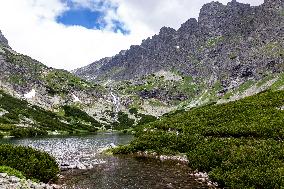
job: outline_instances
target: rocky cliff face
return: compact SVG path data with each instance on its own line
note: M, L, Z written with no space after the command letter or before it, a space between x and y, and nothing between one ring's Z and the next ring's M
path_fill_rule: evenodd
M8 41L2 33L0 29L0 44L4 46L9 47Z
M278 73L282 72L284 68L283 55L283 0L266 0L261 6L253 7L248 4L239 3L234 0L226 5L216 2L205 4L202 8L198 20L194 19L190 19L182 25L177 31L171 28L163 27L158 34L143 41L141 45L131 46L129 50L120 53L111 58L103 59L83 68L74 71L74 73L79 76L90 80L103 81L110 79L118 81L137 78L157 72L161 70L172 71L177 71L181 74L187 76L191 76L197 84L201 82L210 87L217 83L221 83L223 92L237 87L249 80L258 80L263 78L272 73Z

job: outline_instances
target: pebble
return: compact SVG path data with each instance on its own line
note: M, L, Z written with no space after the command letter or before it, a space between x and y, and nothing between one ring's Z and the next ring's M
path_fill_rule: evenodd
M61 187L61 186L53 184L51 185L43 183L36 183L30 180L31 179L25 180L26 179L21 179L15 176L8 176L7 173L0 173L0 189L38 189L60 189Z

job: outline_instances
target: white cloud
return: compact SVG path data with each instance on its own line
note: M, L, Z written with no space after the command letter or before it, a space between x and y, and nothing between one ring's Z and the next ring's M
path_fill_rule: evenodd
M109 25L104 31L87 29L83 27L75 26L65 26L56 22L56 17L68 9L67 4L59 0L0 0L0 28L9 41L10 45L17 51L21 53L26 54L52 67L70 70L86 65L94 61L107 56L111 56L117 53L121 50L126 49L132 44L139 44L145 38L149 37L158 32L162 26L169 26L176 29L184 22L191 17L198 17L199 10L204 3L210 2L210 0L113 0L103 1L118 5L117 13L111 9L107 9L109 4L106 3L101 9L106 12L106 20ZM126 24L127 28L131 31L130 35L125 36L120 33L115 33L110 30L111 26L111 20L117 18ZM71 0L79 6L97 9L93 2L98 0ZM240 2L249 3L256 5L263 3L263 0L239 0ZM229 0L220 0L225 4Z

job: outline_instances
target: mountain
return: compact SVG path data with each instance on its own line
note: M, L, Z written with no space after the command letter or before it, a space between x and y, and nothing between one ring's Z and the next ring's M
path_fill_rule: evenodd
M22 127L28 127L54 131L59 129L70 132L80 132L93 131L97 129L108 129L114 127L117 129L125 129L131 127L135 124L139 124L142 121L152 120L156 118L136 112L131 114L125 107L120 105L119 98L115 92L108 86L105 86L84 80L67 71L51 68L28 56L16 52L9 46L8 41L0 31L0 119L0 135L1 133L1 124L7 125L13 125L8 129Z
M90 82L84 80L64 70L54 69L46 66L40 62L31 58L30 57L16 52L9 46L8 41L0 31L0 90L3 94L13 97L11 104L20 104L15 100L18 99L30 105L27 106L34 106L45 111L50 111L64 117L68 114L74 113L76 115L69 115L69 117L75 116L75 119L71 119L73 125L74 122L79 122L87 125L91 122L94 127L102 127L107 125L113 121L108 112L113 112L113 105L112 98L109 93L108 89L103 86ZM4 107L1 106L4 112L9 112L10 108ZM77 119L78 115L83 116L82 119ZM20 124L20 119L15 119L18 120L15 124ZM98 124L96 120L104 124ZM84 119L89 115L91 118ZM20 115L15 113L15 117ZM109 121L103 121L99 119L107 120ZM2 114L0 118L3 118Z
M128 85L133 85L138 86L134 83L139 83L140 86L145 84L145 78L152 74L156 75L162 72L170 76L174 75L181 78L187 78L189 79L180 81L191 86L191 94L186 94L180 90L178 94L165 94L165 91L157 90L153 89L144 91L140 91L136 94L141 97L141 93L148 93L156 99L161 99L164 103L169 100L163 98L173 96L175 100L188 100L193 101L192 96L199 97L206 93L217 93L210 96L217 96L222 97L235 91L245 85L249 85L276 75L282 73L284 68L283 55L283 22L283 0L266 0L262 5L255 7L245 4L239 3L234 0L226 5L216 2L205 4L200 11L198 22L195 18L190 19L186 22L177 30L167 27L163 27L157 35L142 41L141 45L131 46L129 50L123 51L112 57L103 59L93 63L85 67L75 70L74 74L82 78L89 80L103 83L109 80L120 82L128 81Z
M105 58L90 65L74 71L75 74L89 80L102 81L110 79L115 80L128 80L147 75L163 70L170 71L175 70L185 75L191 76L198 81L202 81L211 86L218 81L222 83L223 88L227 90L249 79L259 79L272 72L279 72L283 71L283 38L283 0L267 0L261 6L253 7L247 4L238 3L234 0L226 5L216 2L205 4L202 8L198 20L194 19L190 19L182 25L177 31L168 27L161 28L159 34L145 40L139 45L131 46L129 50L123 51L111 58Z
M226 5L216 2L205 4L200 11L198 20L191 18L177 30L167 27L163 27L158 34L142 41L141 45L131 46L129 50L122 51L113 57L105 58L70 73L64 70L50 68L36 60L16 52L10 47L8 41L0 31L0 87L5 93L26 101L31 104L59 114L66 114L66 106L71 107L84 112L108 128L112 125L122 127L124 121L131 125L155 119L151 115L158 117L170 112L213 103L223 103L243 98L268 89L278 90L284 88L283 41L283 0L266 0L262 5L255 7L237 2L234 0Z

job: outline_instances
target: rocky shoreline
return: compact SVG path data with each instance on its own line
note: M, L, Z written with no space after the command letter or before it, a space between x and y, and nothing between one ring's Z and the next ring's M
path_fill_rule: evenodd
M6 173L0 173L0 188L3 189L58 189L62 188L58 185L54 184L36 183L29 179L28 180L24 179L21 179L15 176L10 176Z

